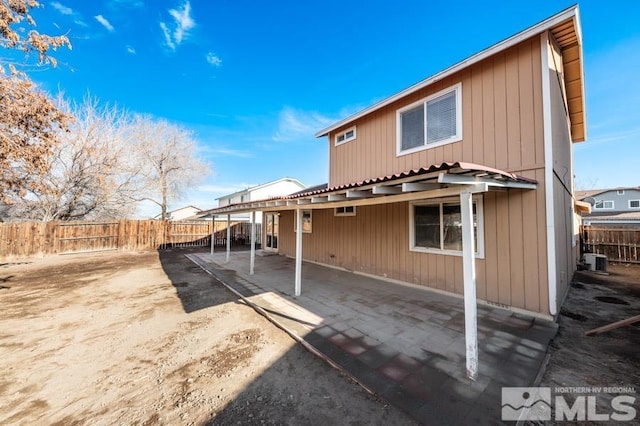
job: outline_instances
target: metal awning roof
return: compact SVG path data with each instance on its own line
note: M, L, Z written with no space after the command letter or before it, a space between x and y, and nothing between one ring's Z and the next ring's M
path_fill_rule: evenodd
M322 209L338 207L383 204L458 195L465 187L476 186L481 188L478 192L490 190L505 190L510 188L523 189L536 189L537 181L486 166L462 162L446 162L440 164L399 173L367 179L362 181L330 187L316 187L290 195L229 205L209 210L205 213L214 215L266 210Z

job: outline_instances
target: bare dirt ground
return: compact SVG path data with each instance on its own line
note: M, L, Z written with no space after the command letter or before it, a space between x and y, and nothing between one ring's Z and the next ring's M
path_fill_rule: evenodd
M560 313L558 334L552 342L550 349L550 359L540 386L551 387L634 387L636 392L636 407L639 412L634 424L640 424L640 356L638 352L640 345L640 323L592 336L585 336L586 331L640 314L640 265L609 265L609 275L600 275L590 272L580 271L575 273L571 289ZM613 395L598 397L598 413L611 413L610 399Z
M112 253L66 256L15 263L0 263L0 424L132 424L143 425L168 424L412 424L398 409L385 405L302 348L284 333L237 299L220 284L184 257L185 250L160 252Z

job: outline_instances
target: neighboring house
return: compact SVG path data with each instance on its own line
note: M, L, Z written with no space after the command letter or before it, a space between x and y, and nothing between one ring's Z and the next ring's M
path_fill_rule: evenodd
M422 286L436 291L465 295L466 318L474 317L476 296L479 301L548 318L558 314L578 259L578 232L573 183L573 143L586 140L586 133L581 32L577 6L571 7L406 89L318 132L316 136L326 138L329 150L329 185L272 200L251 200L214 209L215 215L261 210L276 227L264 227L263 247L296 258L295 294L301 293L300 259L394 281Z
M306 188L299 180L292 178L286 177L280 179L251 187L217 198L218 203L218 207L222 207L252 201L277 197L291 194ZM250 221L250 213L231 214L231 221L236 222L243 222ZM256 212L256 223L262 223L262 212ZM215 220L223 221L227 220L226 215L222 216L217 216Z
M584 225L640 226L640 187L622 187L618 188L581 191L576 191L576 199L591 204L591 214L582 214L582 221Z
M197 220L199 219L197 215L203 210L193 206L186 206L167 212L167 219L172 221L189 220ZM160 214L154 218L156 219L160 219Z

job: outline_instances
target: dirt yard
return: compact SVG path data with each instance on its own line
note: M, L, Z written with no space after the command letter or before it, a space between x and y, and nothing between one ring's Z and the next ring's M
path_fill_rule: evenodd
M640 346L640 323L592 336L585 336L586 331L640 314L640 265L609 265L610 276L601 275L590 272L578 271L574 276L572 287L560 313L558 334L551 344L549 362L540 386L553 387L635 387L636 394L640 393L640 357L638 353ZM604 397L598 396L598 412L607 413L611 411L610 401L612 396ZM638 394L635 407L640 409ZM640 420L636 419L634 424L639 424Z
M383 404L302 348L284 333L238 300L220 284L184 257L184 250L162 252L93 254L57 257L19 263L0 263L0 351L2 358L0 369L0 424L135 424L139 425L170 424L411 424L410 420L394 408Z

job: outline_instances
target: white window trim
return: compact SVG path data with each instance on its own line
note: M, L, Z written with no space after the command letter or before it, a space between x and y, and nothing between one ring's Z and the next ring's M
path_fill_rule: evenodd
M356 130L356 126L353 126L341 132L336 134L334 138L334 142L335 146L338 146L347 143L356 139L357 135ZM353 136L349 138L346 138L342 141L338 142L338 137L341 135L347 135L345 134L351 131L353 131Z
M302 210L303 216L307 212L309 213L311 229L305 231L303 226L303 233L308 234L312 233L313 225L313 210L305 209ZM297 215L295 209L294 212L294 232L297 232Z
M612 210L615 208L615 204L613 200L599 200L601 201L596 201L593 206L594 210ZM604 207L604 204L609 202L611 203L611 207ZM597 207L598 202L602 204L602 207Z
M617 195L623 195L625 194L625 190L617 190Z
M409 250L413 252L429 253L456 256L462 256L462 251L435 249L415 246L415 230L414 221L415 217L414 208L415 205L437 205L455 203L460 204L460 197L453 198L437 199L410 202L409 207ZM475 254L475 258L484 259L484 223L483 200L482 196L478 195L473 197L473 202L476 206L477 224L477 244L478 250Z
M637 200L628 200L628 208L631 209L640 209L640 200L636 199ZM639 207L632 207L631 204L633 202L637 202L639 203Z
M441 146L460 141L463 139L462 110L462 83L458 83L431 95L425 98L403 107L396 111L396 156L401 156ZM427 144L427 102L453 91L456 93L456 135L448 139L429 144ZM421 104L423 105L424 117L424 145L406 150L402 150L402 137L401 114L406 111L412 109Z
M340 209L338 207L334 208L334 216L356 216L356 206L343 206L346 207L351 207L353 208L353 212L339 212L336 210Z

